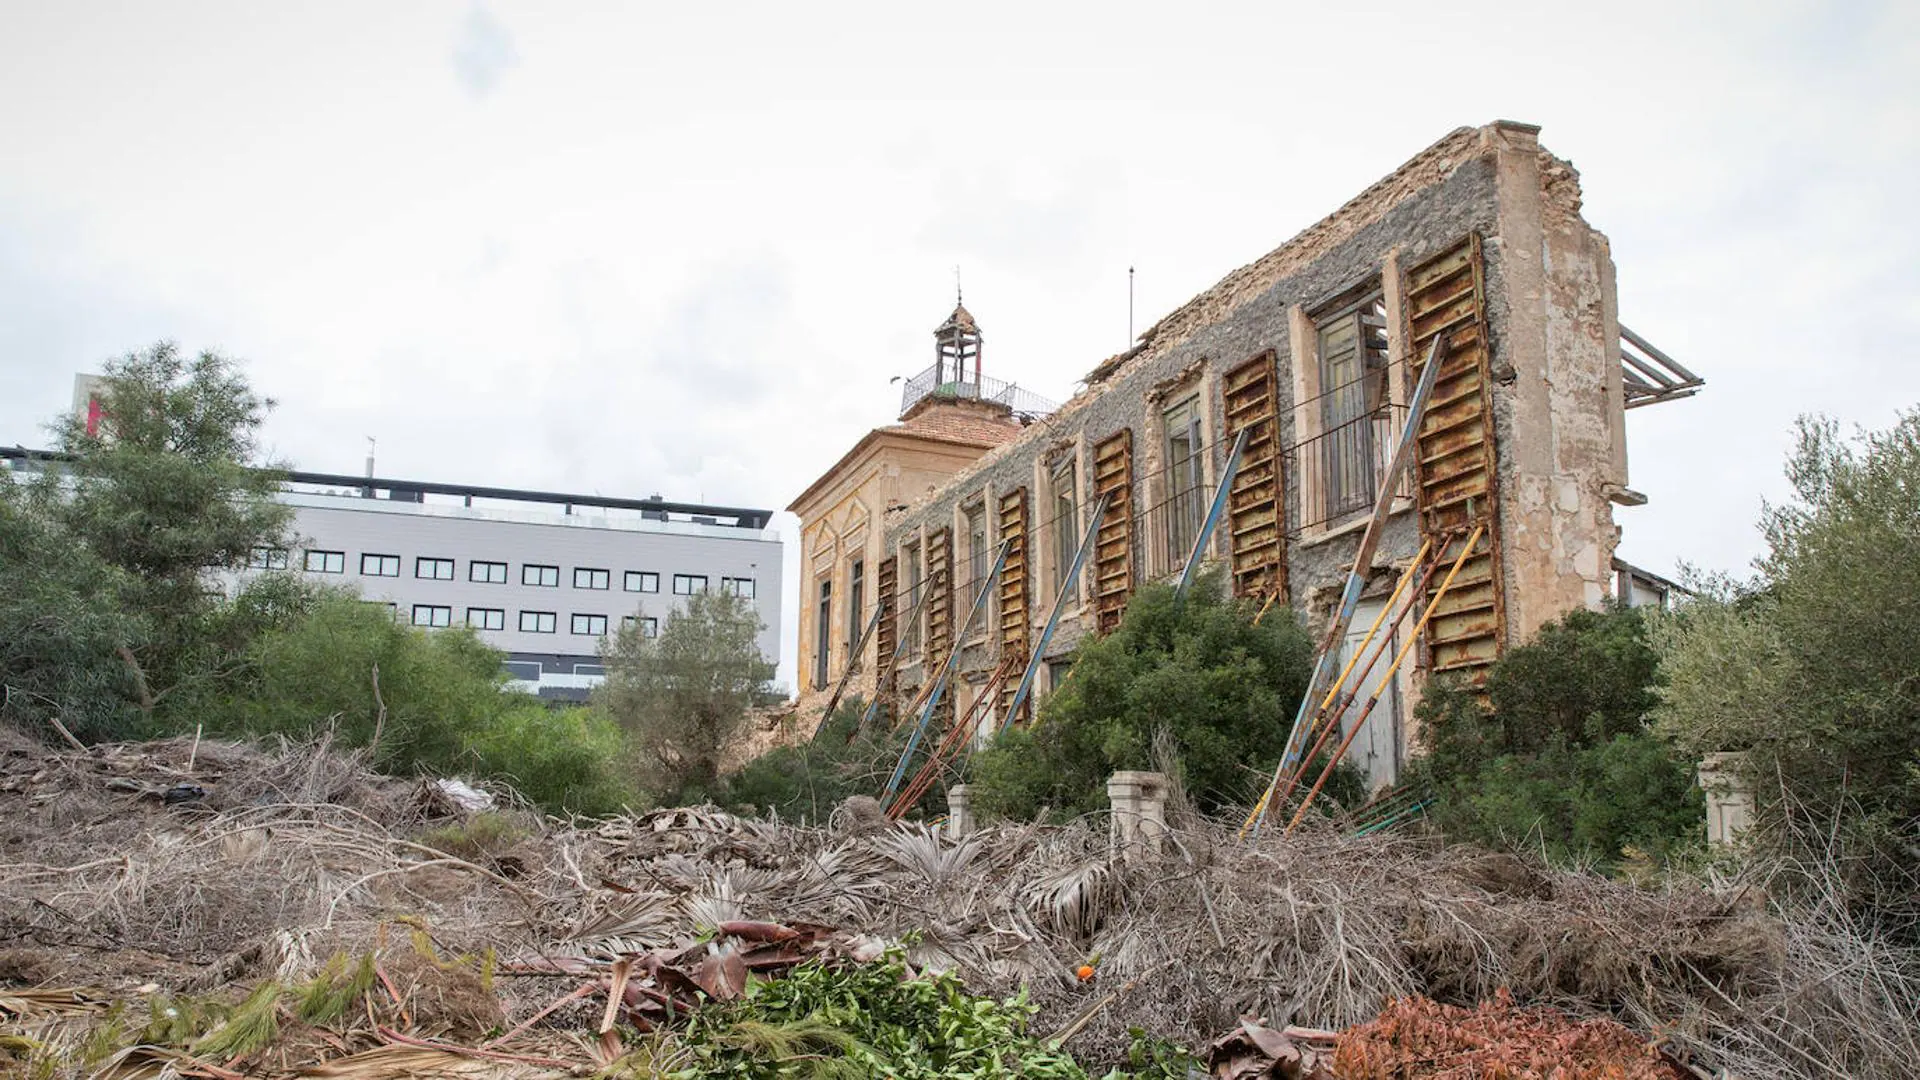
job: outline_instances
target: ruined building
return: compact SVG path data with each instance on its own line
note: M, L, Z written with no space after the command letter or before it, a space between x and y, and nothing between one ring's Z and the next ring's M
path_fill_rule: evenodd
M1223 514L1205 549L1237 594L1288 606L1324 627L1384 482L1397 485L1349 650L1426 543L1461 569L1351 753L1378 784L1395 781L1408 750L1408 702L1434 671L1474 678L1504 650L1565 611L1606 603L1617 580L1615 506L1645 502L1629 485L1624 410L1693 394L1701 381L1620 324L1608 240L1581 217L1578 174L1540 146L1535 126L1503 122L1452 132L1318 223L1158 321L1128 351L1097 364L1070 402L1025 424L961 362L979 335L963 308L941 330L941 366L897 427L874 431L792 506L803 517L801 671L805 706L838 685L866 623L872 622L851 688L908 703L960 644L958 672L941 712L964 717L984 692L1003 716L1097 503L1108 508L1046 652L1036 693L1047 693L1080 638L1115 627L1134 588L1179 573L1198 535L1235 440L1247 436ZM950 409L982 425L967 456L915 474L885 461L881 438ZM1441 335L1449 345L1413 446L1411 474L1384 479L1424 358ZM1013 540L997 578L990 566L1005 540Z

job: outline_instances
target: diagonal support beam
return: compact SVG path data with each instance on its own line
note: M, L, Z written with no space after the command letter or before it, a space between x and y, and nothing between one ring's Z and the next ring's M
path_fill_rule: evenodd
M875 610L852 649L846 669L824 709L812 737L816 739L824 729L858 669L867 643L879 624L888 598L876 598Z
M1407 419L1391 460L1383 476L1373 514L1363 535L1339 604L1320 645L1307 691L1303 696L1280 763L1276 767L1268 791L1277 790L1287 772L1296 766L1305 748L1307 725L1315 701L1324 694L1338 662L1336 644L1342 641L1360 600L1371 567L1371 563L1398 487L1397 479L1411 461L1420 425L1438 373L1447 356L1449 335L1436 334L1408 407ZM1266 814L1262 814L1252 824L1256 837Z
M1111 497L1105 494L1096 502L1069 570L1060 587L1044 628L1036 642L1009 710L999 727L999 731L1005 731L1010 727L1032 689L1044 653L1057 627L1061 613L1093 546Z
M889 779L881 799L883 805L891 801L898 789L907 767L929 725L952 675L956 669L972 624L986 603L1011 548L1011 541L1003 541L985 581L981 583L967 617L959 628L948 656L937 675L920 717L896 767Z
M1221 479L1176 588L1176 597L1184 597L1200 563L1207 543L1219 520L1230 494L1232 484L1237 474L1241 458L1252 432L1243 428L1238 434L1229 454Z
M881 669L876 680L876 692L864 712L859 726L861 730L866 730L876 715L880 705L881 696L879 689L898 665L909 644L909 635L901 633L892 655ZM915 625L924 602L932 592L935 578L946 571L942 570L922 581L919 586L918 593L907 617L908 625ZM815 738L825 725L831 714L830 709L816 729Z

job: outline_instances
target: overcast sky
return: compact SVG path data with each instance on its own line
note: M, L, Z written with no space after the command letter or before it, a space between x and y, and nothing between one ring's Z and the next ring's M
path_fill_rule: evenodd
M266 430L274 454L305 470L357 472L372 434L382 475L782 507L867 429L895 418L899 376L929 363L931 330L951 309L955 264L986 336L988 373L1063 400L1092 365L1127 345L1127 266L1137 266L1138 328L1310 224L1452 128L1506 117L1543 125L1542 142L1582 170L1588 219L1612 238L1623 320L1710 381L1700 397L1629 413L1632 482L1652 503L1620 512L1624 557L1652 568L1743 568L1757 551L1760 500L1778 496L1792 418L1809 410L1877 428L1920 399L1920 4L1310 4L992 4L36 3L0 2L0 444L44 444L43 422L68 405L73 374L162 338L243 358L256 385L281 402Z

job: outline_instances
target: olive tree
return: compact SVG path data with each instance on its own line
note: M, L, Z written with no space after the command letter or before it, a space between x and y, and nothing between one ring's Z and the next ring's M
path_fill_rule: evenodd
M749 709L774 674L774 668L760 652L756 640L762 627L752 603L729 593L709 592L688 597L684 609L669 612L656 636L649 636L638 619L621 626L601 647L607 678L594 694L594 702L625 730L633 750L638 781L656 798L671 799L686 793L703 796L714 789L726 752L744 730Z

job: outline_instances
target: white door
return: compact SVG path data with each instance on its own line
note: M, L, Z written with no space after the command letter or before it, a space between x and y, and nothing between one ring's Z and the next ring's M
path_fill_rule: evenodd
M1361 657L1342 688L1342 696L1357 684L1360 688L1341 717L1340 734L1343 738L1367 711L1364 726L1349 748L1346 759L1364 771L1371 790L1397 784L1401 761L1402 718L1397 688L1385 681L1386 672L1404 638L1403 633L1389 634L1390 627L1384 624L1363 650L1367 631L1384 605L1384 598L1359 603L1342 647L1336 674L1357 654ZM1385 650L1361 679L1362 671L1384 640ZM1367 704L1377 692L1379 700L1368 713Z

